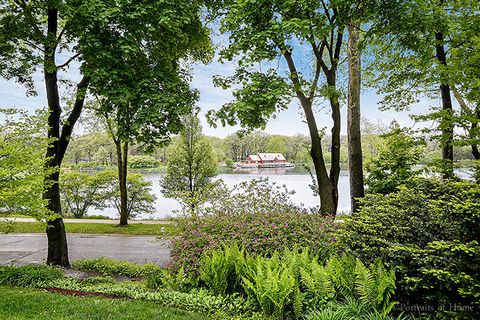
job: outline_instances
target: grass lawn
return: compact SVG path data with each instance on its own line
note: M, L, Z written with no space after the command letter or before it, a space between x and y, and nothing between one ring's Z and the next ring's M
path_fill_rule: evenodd
M89 223L65 223L66 233L73 233L96 234L114 234L137 235L147 235L172 236L176 234L177 228L174 224L131 224L125 227L120 227L113 224ZM46 224L38 222L0 222L0 233L45 233ZM162 227L164 231L162 233Z
M111 299L96 297L74 297L51 293L41 290L33 289L2 287L0 285L0 319L29 319L45 320L56 319L143 319L164 319L177 320L177 319L194 320L208 319L207 316L191 313L180 310L162 307L152 302L135 300Z

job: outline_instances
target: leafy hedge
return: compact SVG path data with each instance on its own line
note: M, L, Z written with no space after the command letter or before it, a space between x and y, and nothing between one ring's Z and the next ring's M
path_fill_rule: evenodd
M478 313L480 305L480 186L470 182L449 181L433 179L417 179L408 187L400 187L397 192L386 195L373 194L365 197L361 211L346 220L338 235L338 248L346 248L364 261L372 261L379 257L391 268L395 270L398 281L397 300L407 306L427 305L435 310L448 309L453 304L472 307ZM438 312L440 317L445 312Z

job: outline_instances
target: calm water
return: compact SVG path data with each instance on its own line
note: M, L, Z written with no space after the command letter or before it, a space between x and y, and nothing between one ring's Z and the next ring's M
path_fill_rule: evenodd
M229 173L219 174L218 178L223 179L226 185L230 187L247 180L262 178L268 178L270 181L275 182L279 185L285 185L288 190L294 190L295 194L291 196L291 201L298 205L302 204L306 207L313 207L319 205L319 198L314 196L310 187L311 181L311 177L301 168L295 168L291 169L260 169L236 171ZM180 209L180 205L176 200L163 197L161 192L159 183L160 179L164 173L152 172L143 172L145 179L152 182L151 192L157 197L155 205L156 214L139 216L137 218L143 219L150 218L166 218L171 216L175 216L175 211ZM348 171L341 171L339 181L339 212L346 212L350 210L349 187ZM117 217L116 209L108 208L103 210L90 210L88 214L96 214L108 216L113 218Z

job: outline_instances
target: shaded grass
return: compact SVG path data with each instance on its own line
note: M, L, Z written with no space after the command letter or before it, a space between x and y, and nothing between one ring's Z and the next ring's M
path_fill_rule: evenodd
M97 297L88 297L80 298L51 293L41 290L0 287L0 319L12 319L16 320L25 319L37 319L41 320L58 319L168 319L175 320L179 319L192 320L199 320L208 319L207 316L191 313L176 309L162 307L152 302L134 300L112 299Z
M127 226L120 226L113 224L89 223L71 223L65 222L66 233L97 234L113 234L136 235L153 235L169 237L177 234L178 228L172 224L131 224ZM39 222L0 222L0 233L45 233L46 224Z

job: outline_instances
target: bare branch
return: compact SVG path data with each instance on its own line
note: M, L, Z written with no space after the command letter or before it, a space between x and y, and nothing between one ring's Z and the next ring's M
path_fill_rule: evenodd
M81 55L82 54L78 53L68 59L66 62L62 64L57 66L57 68L63 68L69 65L70 63Z

